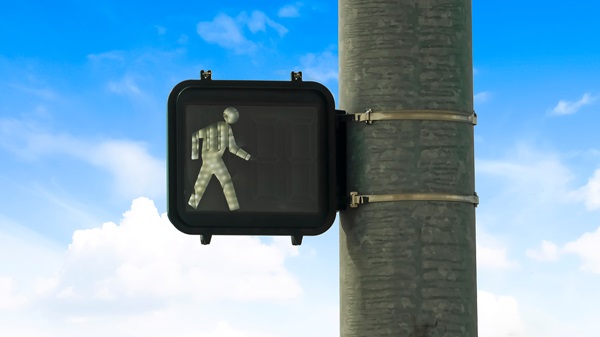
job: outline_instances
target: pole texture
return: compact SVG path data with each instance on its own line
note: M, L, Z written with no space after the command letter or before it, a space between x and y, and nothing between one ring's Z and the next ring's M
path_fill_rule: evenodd
M470 203L438 201L400 201L369 203L341 212L340 245L341 337L443 337L477 337L475 233L475 207ZM350 113L359 113L370 107L374 112L407 109L460 111L469 116L473 110L471 23L471 0L339 0L340 108ZM447 121L385 120L371 123L347 122L347 191L356 191L360 194L439 193L458 195L474 195L474 174L473 124Z

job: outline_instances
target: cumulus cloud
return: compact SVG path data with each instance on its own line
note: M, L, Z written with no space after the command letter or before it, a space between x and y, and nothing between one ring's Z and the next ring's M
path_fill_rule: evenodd
M12 276L0 275L0 326L0 335L26 331L32 336L75 336L77 331L86 330L93 336L131 336L127 331L144 331L146 336L163 336L180 328L178 336L198 336L190 332L205 324L204 335L217 337L242 336L269 336L263 333L253 333L251 329L238 329L223 321L214 326L210 319L211 311L225 301L234 301L238 307L249 301L253 307L268 302L282 303L299 298L303 291L295 277L285 266L288 259L299 254L298 248L283 244L283 238L265 243L256 237L242 236L219 236L208 246L201 245L197 236L189 236L177 231L164 214L159 214L153 202L145 197L133 200L131 207L118 223L108 222L94 228L75 231L65 253L53 255L60 264L52 264L54 271L49 271L42 265L38 266L33 258L26 271L39 271L33 286L17 287L24 281L22 272L11 272ZM22 312L17 321L4 315L8 310ZM25 253L13 257L19 263L28 260ZM0 231L0 244L7 234ZM49 325L42 323L48 320L55 323ZM40 264L47 264L42 256ZM1 245L0 249L3 253L6 246Z
M219 321L217 324L216 328L207 335L207 337L245 337L247 336L243 331L237 330L231 327L229 323L226 321Z
M25 296L16 293L14 285L14 281L13 278L0 276L0 310L13 310L18 308L25 304L26 300Z
M197 27L197 31L201 38L209 43L216 44L227 49L232 49L237 53L251 53L256 49L257 45L246 38L243 33L241 25L238 23L231 17L225 14L219 14L211 22L200 22Z
M540 249L526 249L526 256L537 261L544 262L555 261L558 257L559 251L557 245L549 241L543 240Z
M476 250L477 256L477 262L478 268L495 269L493 270L504 269L510 269L514 268L519 265L514 261L509 260L507 253L507 249L503 248L491 247L477 244Z
M508 258L508 250L505 243L500 240L499 238L488 233L485 229L483 221L477 221L476 240L476 260L478 269L495 270L506 270L513 269L518 267L518 263Z
M518 303L514 297L508 296L500 296L486 291L478 290L478 324L480 337L526 337L522 320L520 315Z
M250 54L256 51L259 45L258 43L250 40L245 34L246 28L250 33L255 34L259 32L267 33L269 29L275 30L280 37L286 34L287 30L284 26L270 19L264 12L258 11L254 11L249 15L245 12L241 13L235 18L223 13L218 14L212 21L206 21L198 23L197 27L197 31L201 38L207 42L212 44L216 44L226 49L230 49L239 54Z
M573 114L579 111L583 106L588 105L594 102L597 97L594 97L588 93L585 93L579 101L574 101L560 100L557 105L553 108L552 113L556 115L566 115Z
M587 184L576 190L570 194L573 198L579 201L583 201L585 205L588 210L593 210L600 209L600 169L597 169L592 177L588 180Z
M582 270L596 274L600 274L600 249L597 248L600 247L600 227L594 232L589 232L584 234L574 241L567 243L562 250L567 253L572 253L577 255L583 262L581 268Z
M142 299L184 296L198 300L223 299L251 300L262 299L289 299L300 295L301 289L295 279L284 267L285 259L292 254L277 243L265 245L257 237L220 237L217 245L201 246L197 237L185 235L177 231L170 223L165 214L159 215L151 199L139 198L133 201L131 209L125 213L119 225L111 222L96 228L76 231L68 248L68 262L61 275L61 280L55 295L64 298L91 301L103 301L121 298Z

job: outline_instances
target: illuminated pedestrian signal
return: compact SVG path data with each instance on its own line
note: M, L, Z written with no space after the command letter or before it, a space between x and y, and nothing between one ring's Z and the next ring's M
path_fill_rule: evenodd
M175 86L168 99L168 217L178 230L188 234L209 235L286 235L297 236L321 234L332 225L337 208L336 199L336 137L335 108L331 93L323 85L313 82L291 81L220 81L204 79L184 81Z
M231 125L235 123L239 118L239 113L235 107L227 107L223 112L223 117L224 121L217 122L192 133L192 138L191 142L192 146L191 157L192 161L198 158L201 151L202 164L191 195L188 203L192 208L196 209L203 196L207 186L210 180L213 175L218 179L222 187L230 211L239 209L239 204L232 181L231 176L222 158L226 148L233 154L245 160L249 160L251 156L236 144Z

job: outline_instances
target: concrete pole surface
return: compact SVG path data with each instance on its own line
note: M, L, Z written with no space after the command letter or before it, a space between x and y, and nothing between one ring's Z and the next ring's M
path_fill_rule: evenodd
M459 202L419 201L369 203L341 212L340 249L341 337L377 337L381 336L408 337L477 337L475 231L475 206ZM376 112L403 109L425 109L461 111L468 116L473 110L471 24L471 0L339 0L340 108L350 113L359 113L370 107ZM347 122L347 175L348 191L356 191L360 194L437 193L474 195L474 171L473 124L445 121L387 120L371 124Z

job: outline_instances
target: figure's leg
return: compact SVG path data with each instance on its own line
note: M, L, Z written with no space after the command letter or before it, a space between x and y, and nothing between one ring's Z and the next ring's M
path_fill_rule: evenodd
M231 177L224 163L222 161L215 171L215 174L219 180L223 189L224 194L230 210L232 211L240 208L236 194Z
M212 172L206 167L209 166L205 163L203 163L194 186L194 193L190 197L188 204L195 209L198 205L204 193L212 175Z

